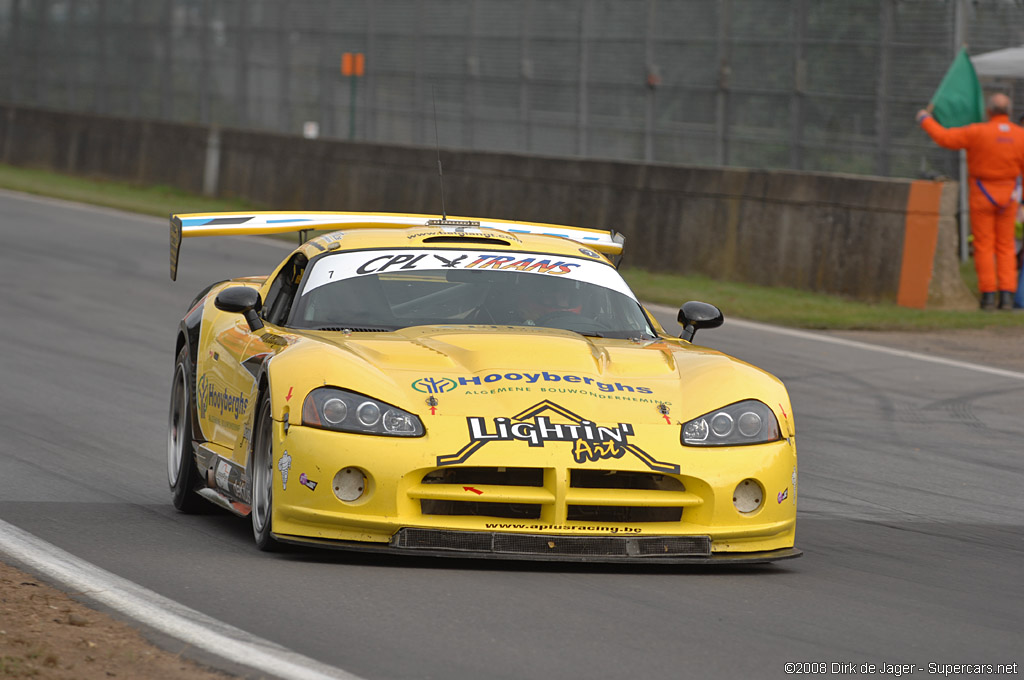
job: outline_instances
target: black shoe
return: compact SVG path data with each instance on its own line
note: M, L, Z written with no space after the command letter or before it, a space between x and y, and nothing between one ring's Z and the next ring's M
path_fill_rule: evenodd
M1014 301L1015 293L1008 291L1000 291L999 302L999 310L1012 311L1014 307Z
M980 298L980 307L982 311L991 311L995 309L996 301L996 296L994 292L982 292Z

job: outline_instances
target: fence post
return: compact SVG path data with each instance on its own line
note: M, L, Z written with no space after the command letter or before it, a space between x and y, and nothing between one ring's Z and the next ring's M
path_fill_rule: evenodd
M239 39L238 43L237 110L238 122L242 127L247 126L249 122L248 109L248 62L247 58L249 42L248 2L240 2L239 7Z
M111 113L108 101L109 94L109 75L107 65L107 28L108 16L106 0L99 0L97 11L97 75L93 108L94 113Z
M530 55L530 43L529 34L532 18L533 0L527 0L526 5L521 17L520 28L520 62L519 97L520 120L523 127L523 134L522 149L527 153L532 152L531 141L531 127L529 89L533 74L533 64Z
M22 53L22 41L21 37L23 30L21 23L21 2L15 2L11 5L9 42L7 41L6 68L9 76L6 89L7 101L13 104L22 103L18 95L20 94L18 84L21 79L17 74L17 69L15 68L16 60Z
M145 117L142 113L142 88L137 86L131 89L128 111L130 117L135 118ZM140 55L135 52L137 48L133 46L132 51L132 63L130 67L133 82L138 83L144 82L144 72L143 61ZM141 35L142 23L140 5L142 0L131 0L131 23L133 32L137 35Z
M587 88L589 47L587 40L589 33L592 0L584 0L581 10L579 37L579 54L577 118L577 154L582 157L587 157L587 137L588 115Z
M213 61L210 56L212 39L212 32L211 28L212 18L210 10L211 3L203 3L200 7L199 47L198 100L199 122L205 124L211 124L210 83L210 71L213 67Z
M467 55L464 67L466 72L466 84L463 103L462 140L462 147L469 149L475 149L475 126L478 114L479 86L481 75L479 51L479 9L477 0L470 0L467 37Z
M72 111L80 111L80 86L79 81L70 69L65 72L66 79L66 107ZM68 9L64 20L62 40L70 44L75 30L77 18L75 14L76 8L73 3ZM137 89L134 96L137 101L141 96L141 92ZM7 63L13 65L14 52ZM137 6L133 6L133 13L137 13ZM133 116L139 116L138 112L133 112Z
M890 157L890 128L888 120L889 112L889 84L891 63L890 54L890 43L892 39L893 9L893 0L882 0L880 7L879 22L880 22L879 71L876 92L876 109L875 113L876 125L876 173L880 176L888 176L891 168Z
M431 107L424 107L425 96L423 78L423 59L416 59L414 69L414 110L410 112L413 123L413 143L419 145L426 145L433 136L427 133L427 127L431 120L436 124L436 114L432 117L423 113L435 110ZM424 0L416 0L416 26L423 26L424 15L423 6ZM422 31L417 31L414 39L416 54L422 54L422 44L421 39Z
M728 159L728 106L731 69L731 52L728 35L731 18L731 0L718 0L718 23L717 40L719 63L718 89L716 95L716 166L726 166Z
M279 59L277 68L278 72L278 131L286 132L292 132L292 114L290 106L290 83L292 67L290 44L291 26L290 18L291 14L291 0L281 0L278 4L278 28L277 35Z
M366 72L362 105L363 141L375 141L376 137L375 115L372 115L375 92L375 71L373 67L376 63L375 58L375 43L374 39L375 29L375 10L376 2L367 2L367 34L365 44L366 61L371 66Z
M966 163L966 153L963 149L958 152L959 158L959 185L960 201L959 210L960 242L960 260L965 263L969 258L968 236L970 228L968 189L968 181ZM950 62L955 57L961 46L965 44L968 33L968 0L957 0L954 16L954 40Z
M164 4L163 43L164 41L163 57L160 67L159 117L168 120L173 120L172 104L173 98L172 68L174 45L174 15L172 2L166 0Z
M805 46L805 41L807 25L807 0L794 0L794 11L796 27L793 46L794 54L794 89L791 101L790 160L790 168L800 171L803 167L803 151L802 142L804 123L804 94L806 90L806 80L807 68Z
M333 137L335 132L334 117L334 87L337 80L337 51L333 45L326 45L321 42L316 68L317 86L317 105L320 128L320 134L327 137ZM354 134L353 106L355 91L354 85L349 91L349 122L350 140Z
M655 71L653 39L655 16L655 0L647 0L646 7L645 46L645 66L647 73L647 86L645 92L645 120L644 143L644 161L648 163L653 162L656 93L657 83L653 79Z
M40 85L46 66L42 56L44 42L49 34L48 19L50 13L48 0L38 0L36 4L35 39L33 44L34 68L30 86L32 95L32 103L36 106L53 106L47 99L47 93ZM102 29L100 29L100 45L103 46L102 35ZM102 1L100 11L102 15Z

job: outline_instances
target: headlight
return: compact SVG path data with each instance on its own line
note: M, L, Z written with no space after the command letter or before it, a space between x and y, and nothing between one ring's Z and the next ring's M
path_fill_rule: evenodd
M362 395L337 388L321 387L310 392L303 403L302 420L303 425L325 429L366 434L412 437L423 436L424 429L420 419L415 415L380 401Z
M766 404L756 400L745 400L727 406L694 419L682 425L681 441L684 445L701 446L719 446L755 444L780 440L780 427L774 413Z

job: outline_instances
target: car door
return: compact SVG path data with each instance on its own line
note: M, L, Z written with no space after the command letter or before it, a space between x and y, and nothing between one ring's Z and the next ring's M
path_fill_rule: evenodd
M245 436L253 407L255 380L250 370L242 363L251 357L247 351L252 339L252 334L245 319L239 314L222 312L215 309L210 301L200 333L199 351L197 356L196 404L202 437L220 455L227 456Z

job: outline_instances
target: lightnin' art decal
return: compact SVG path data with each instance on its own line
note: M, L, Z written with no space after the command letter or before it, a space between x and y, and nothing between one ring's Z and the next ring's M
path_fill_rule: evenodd
M477 451L490 441L524 441L531 447L543 447L548 442L572 442L572 454L576 463L581 464L606 459L618 459L628 453L637 457L652 470L664 473L680 473L679 465L659 461L627 439L634 433L632 424L620 423L614 426L599 425L578 415L546 399L511 418L503 417L492 418L490 424L484 417L467 417L470 441L456 453L437 456L437 466L463 464ZM542 415L549 412L571 422L553 422L550 416Z

